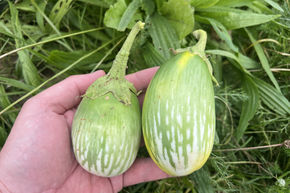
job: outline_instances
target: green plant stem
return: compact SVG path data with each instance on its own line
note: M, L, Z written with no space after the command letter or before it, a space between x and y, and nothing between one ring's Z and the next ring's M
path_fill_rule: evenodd
M91 72L94 72L103 62L110 54L125 38L125 36L123 37L109 50L104 56L97 64L93 69Z
M203 30L199 30L201 29L194 31L193 34L198 40L197 44L195 45L191 48L192 52L197 52L203 56L204 54L207 41L207 33Z
M108 74L111 78L120 78L125 77L127 65L128 58L130 53L130 50L132 46L134 40L139 31L144 28L144 23L143 23L139 21L139 22L136 23L125 41L119 53L118 53Z
M280 147L284 145L286 148L290 148L286 146L289 146L288 142L289 143L290 143L289 140L285 140L283 143L270 145L263 146L251 147L241 148L225 149L214 150L214 151L219 152L224 152L239 151L246 151L251 150L262 149L276 147Z

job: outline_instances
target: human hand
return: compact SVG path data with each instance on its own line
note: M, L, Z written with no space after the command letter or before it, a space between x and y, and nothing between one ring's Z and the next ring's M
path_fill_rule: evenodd
M73 154L71 143L71 127L74 114L77 106L81 100L80 96L84 94L89 85L98 78L104 75L104 71L98 71L92 74L72 76L49 88L28 100L22 108L16 120L8 138L0 154L0 192L23 193L39 193L43 192L50 193L73 193L100 192L105 193L118 192L124 187L139 183L168 177L168 175L161 171L150 158L137 159L128 171L122 175L110 178L99 177L91 174L84 170L77 162ZM151 68L127 76L126 78L133 83L137 90L146 89L157 68Z

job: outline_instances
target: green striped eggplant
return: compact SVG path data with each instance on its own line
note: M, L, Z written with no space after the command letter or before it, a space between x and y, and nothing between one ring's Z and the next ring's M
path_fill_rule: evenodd
M214 93L212 79L211 68L209 62L206 58L204 52L206 41L206 32L199 30L193 33L199 37L199 41L194 47L187 49L176 55L160 67L147 89L143 105L142 122L144 140L148 151L151 157L160 168L167 173L173 176L180 176L187 175L202 167L207 160L212 150L215 132L215 112Z
M139 146L141 134L141 113L136 91L133 85L125 79L125 75L129 53L133 42L138 32L144 27L144 23L138 22L132 29L123 46L117 55L108 74L95 81L87 90L80 104L74 117L72 128L72 141L73 149L76 159L81 166L89 172L100 176L109 177L119 175L126 171L132 164L136 158Z

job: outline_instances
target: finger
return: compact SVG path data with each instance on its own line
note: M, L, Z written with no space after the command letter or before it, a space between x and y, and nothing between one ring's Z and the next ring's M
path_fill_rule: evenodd
M72 124L75 112L76 112L76 108L72 108L72 109L65 112L64 115L65 118L67 122L68 127L71 128L72 126Z
M68 78L52 86L34 97L30 100L32 104L40 107L49 107L49 109L59 114L62 114L68 110L72 108L79 103L81 99L81 95L83 95L89 86L98 78L104 75L104 71L99 71L90 74L80 75L75 75Z
M133 83L137 91L141 90L146 89L150 82L152 78L155 74L159 67L152 67L154 68L150 68L131 74L127 75L126 78L128 80Z
M145 182L152 181L160 179L162 179L170 177L169 175L164 172L160 169L158 167L152 160L151 158L140 158L142 159L137 159L127 172L124 173L124 180L123 178L124 187L140 183Z

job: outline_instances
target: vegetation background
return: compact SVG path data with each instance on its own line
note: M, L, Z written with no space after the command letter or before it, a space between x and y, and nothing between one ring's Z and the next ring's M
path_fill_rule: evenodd
M195 29L204 29L208 32L207 55L212 64L214 75L220 85L215 87L217 125L214 149L209 159L203 168L188 176L168 179L136 185L122 189L122 193L145 192L167 193L172 192L247 192L252 193L259 192L290 193L290 173L289 124L290 106L289 102L290 28L290 5L288 0L116 0L26 0L6 1L0 0L0 150L3 145L18 113L25 100L61 80L73 74L89 73L98 69L109 70L113 60L129 30L137 19L146 22L146 28L137 38L132 49L128 66L128 73L155 66L161 65L173 55L172 49L183 48L194 45L196 41L191 33ZM146 148L142 146L138 156L148 156Z

